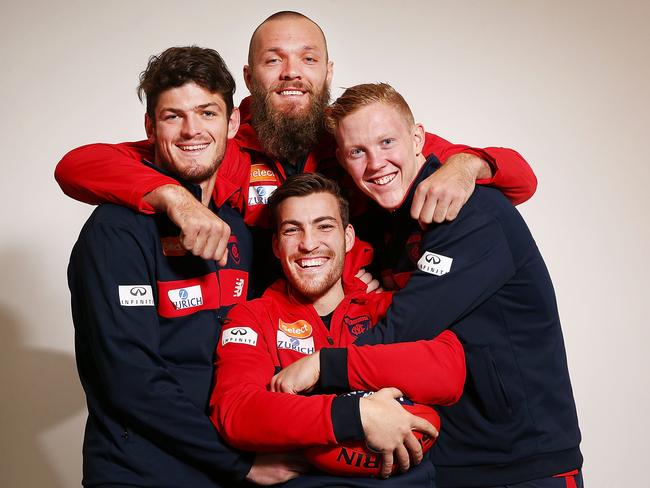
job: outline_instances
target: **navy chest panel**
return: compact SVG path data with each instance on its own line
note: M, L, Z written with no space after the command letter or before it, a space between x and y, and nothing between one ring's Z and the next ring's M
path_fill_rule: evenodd
M411 273L417 269L417 263L422 253L422 247L423 231L410 220L400 225L396 225L386 247L382 262L382 278L386 287L389 289L403 288L408 280Z
M251 255L251 240L249 232L238 215L228 207L222 207L217 214L231 226L231 235L228 242L228 261L226 267L220 268L213 260L205 260L184 250L180 244L179 229L165 218L161 217L157 220L160 241L157 245L157 264L156 268L157 304L159 315L166 318L175 318L190 315L203 310L216 310L247 300Z

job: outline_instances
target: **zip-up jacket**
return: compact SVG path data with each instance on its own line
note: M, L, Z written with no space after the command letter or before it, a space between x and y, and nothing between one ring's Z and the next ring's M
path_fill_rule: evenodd
M239 214L227 205L212 208L231 228L228 264L223 268L184 251L179 244L179 230L163 215L147 216L120 206L105 204L95 210L85 225L73 250L68 270L75 334L76 357L80 378L87 397L88 416L83 447L83 486L124 485L161 488L195 487L206 488L230 486L245 477L252 465L252 456L234 450L222 441L206 414L213 375L214 350L220 331L220 322L230 306L246 300L251 259L250 235ZM185 184L200 199L200 190L197 186Z
M443 429L433 452L440 487L482 487L509 484L550 476L581 467L580 435L553 286L543 259L523 219L499 191L483 187L477 188L455 221L431 226L423 232L408 213L416 185L436 170L440 163L430 156L401 206L392 216L393 230L385 258L386 277L402 289L394 294L392 305L382 320L358 338L357 344L388 343L428 339L447 329L454 331L464 346L467 365L467 377L464 394L456 405L440 409ZM324 385L346 386L346 378L338 372L345 371L345 356L327 349L321 356L321 379Z
M217 348L216 379L211 404L211 418L225 439L234 446L249 451L283 451L320 445L336 444L347 440L364 438L359 409L359 398L322 394L308 396L287 394L267 391L273 375L296 360L323 348L346 347L350 372L348 385L352 389L373 391L390 386L399 387L406 396L419 403L446 405L454 403L462 392L465 374L464 357L461 345L453 333L445 331L433 340L410 343L357 347L351 343L383 315L391 300L391 293L368 294L360 287L346 286L345 297L333 312L329 328L325 326L312 305L298 300L291 295L285 280L279 280L259 299L234 307L229 314ZM314 476L304 478L303 483L313 483Z

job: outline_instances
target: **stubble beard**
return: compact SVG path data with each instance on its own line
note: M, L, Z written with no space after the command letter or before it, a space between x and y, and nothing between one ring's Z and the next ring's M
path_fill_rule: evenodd
M265 152L290 163L296 163L307 155L319 141L324 131L324 112L329 103L330 97L329 87L326 82L321 89L316 92L312 87L308 87L311 98L309 107L296 113L280 111L273 106L270 100L271 94L282 87L277 85L268 92L254 80L251 89L252 102L251 106L252 120L252 125ZM296 82L285 82L287 86L295 87Z
M335 286L338 281L342 276L344 265L345 248L337 257L330 253L330 259L335 261L331 267L327 270L325 274L309 279L302 279L291 275L285 271L285 275L288 279L291 286L299 295L313 302L327 293L331 288ZM299 258L305 258L304 254L296 257Z

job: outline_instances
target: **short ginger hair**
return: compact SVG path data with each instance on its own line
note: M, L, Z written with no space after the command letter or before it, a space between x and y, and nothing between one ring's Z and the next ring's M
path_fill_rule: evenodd
M325 125L328 131L332 133L336 131L341 120L352 113L362 108L375 103L382 103L395 108L403 115L406 122L409 127L415 125L415 120L409 106L401 94L396 91L392 86L386 83L368 83L357 85L346 89L342 95L332 104L326 109L325 118Z

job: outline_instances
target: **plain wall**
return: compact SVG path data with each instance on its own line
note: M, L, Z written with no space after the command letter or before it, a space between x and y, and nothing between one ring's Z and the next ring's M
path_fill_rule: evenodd
M215 48L223 55L238 81L237 101L246 94L241 74L252 29L270 14L281 9L297 9L312 17L324 28L335 65L333 96L341 94L340 87L368 81L387 81L401 91L426 129L451 140L478 146L497 145L516 148L529 160L540 182L535 198L520 207L544 255L556 287L583 438L584 476L588 487L640 486L644 483L649 423L647 332L649 211L647 144L650 132L650 8L647 1L388 1L149 1L3 1L0 10L0 98L4 177L0 181L2 237L0 243L0 376L2 380L0 486L70 488L79 485L85 405L74 362L73 336L66 276L69 252L92 207L65 198L52 177L54 166L66 151L86 143L143 139L143 108L135 94L138 76L149 56L173 45L195 44Z

